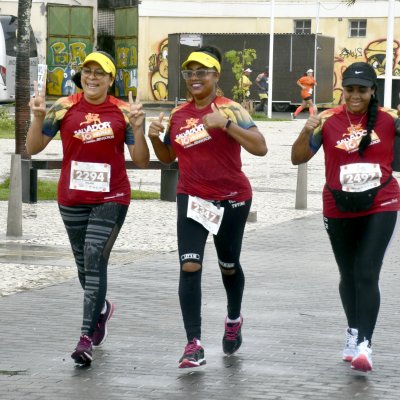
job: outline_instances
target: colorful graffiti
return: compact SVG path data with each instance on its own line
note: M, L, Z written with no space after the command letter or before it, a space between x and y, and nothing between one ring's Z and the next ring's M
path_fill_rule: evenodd
M47 77L47 94L61 96L67 96L76 92L76 87L72 80L77 68L83 61L87 54L92 51L92 47L82 42L67 43L62 41L57 41L52 43L49 47L47 59L48 68Z
M378 76L385 74L386 62L386 49L387 43L386 39L378 39L369 43L364 47L357 47L353 49L342 48L335 57L334 62L334 91L333 95L334 99L333 104L342 104L343 90L341 85L342 79L342 75L347 66L355 62L362 61L367 62L373 66ZM393 76L400 76L400 42L395 40L393 43Z
M135 98L136 97L138 84L137 75L138 53L136 45L131 45L120 41L116 46L116 53L117 73L115 83L115 95L119 97L127 97L130 90Z
M155 100L168 100L168 38L164 39L157 45L156 52L151 55L149 59L149 78L150 88L152 95Z

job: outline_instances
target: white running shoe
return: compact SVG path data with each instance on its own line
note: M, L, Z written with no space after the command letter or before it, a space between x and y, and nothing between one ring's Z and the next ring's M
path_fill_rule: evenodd
M343 350L342 357L343 361L351 362L356 355L357 353L357 345L358 329L348 328L346 331L346 337L345 346Z
M355 357L353 359L351 363L351 368L358 371L367 372L372 371L372 350L371 348L368 340L363 341L365 342L360 343L357 347L357 353Z

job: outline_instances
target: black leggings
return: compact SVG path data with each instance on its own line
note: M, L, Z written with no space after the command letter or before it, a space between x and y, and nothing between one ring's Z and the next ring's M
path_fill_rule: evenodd
M324 217L325 227L328 233L340 274L339 292L349 327L358 329L358 343L368 340L371 342L379 311L380 303L379 278L384 256L394 231L397 219L397 211L377 213L361 217L351 218L328 218Z
M187 217L188 195L178 194L177 199L177 210L178 214L177 225L178 249L181 268L179 287L179 298L188 342L195 338L201 339L201 280L202 268L195 272L186 272L181 267L187 262L195 263L202 266L205 246L209 232L199 223ZM221 201L220 205L225 208L223 218L218 234L213 236L223 282L227 296L227 306L228 318L237 319L240 315L245 279L239 260L240 256L245 225L251 206L251 199L242 202L228 201Z
M58 205L67 232L77 267L79 280L84 292L82 333L92 337L105 301L107 288L107 267L110 253L127 214L128 206L116 203L111 202L102 204L69 207Z

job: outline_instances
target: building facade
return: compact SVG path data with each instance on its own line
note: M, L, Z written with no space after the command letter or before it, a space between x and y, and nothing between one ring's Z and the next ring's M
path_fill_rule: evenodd
M165 101L168 97L168 35L178 33L270 33L272 9L268 1L225 0L215 1L208 0L196 1L144 0L140 2L131 0L77 0L33 1L31 23L37 40L39 63L48 64L51 80L49 94L60 95L65 94L62 83L80 63L83 56L97 47L113 53L116 59L119 73L116 95L125 96L129 90L137 92L143 101ZM388 0L357 0L354 6L348 6L342 1L320 0L274 0L274 33L319 34L335 38L332 103L340 103L342 94L341 83L342 72L347 65L355 61L366 61L372 64L382 81L385 73L388 18ZM400 75L400 2L396 0L393 49L393 92L397 91ZM18 0L1 0L0 14L18 15ZM305 65L305 70L311 66Z

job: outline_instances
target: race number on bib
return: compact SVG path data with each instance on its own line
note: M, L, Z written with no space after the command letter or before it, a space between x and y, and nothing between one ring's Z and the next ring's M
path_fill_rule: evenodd
M365 163L353 163L355 164L342 165L340 168L340 181L342 185L342 190L349 192L363 192L370 189L375 187L380 186L380 178L382 177L382 173L379 164Z
M82 190L96 192L110 192L110 180L111 168L110 164L72 161L71 164L70 185L70 189L77 190Z
M211 233L215 235L217 234L221 224L224 211L223 207L217 208L213 203L194 196L189 196L188 206L187 213L187 217L192 219L196 221L202 225Z

